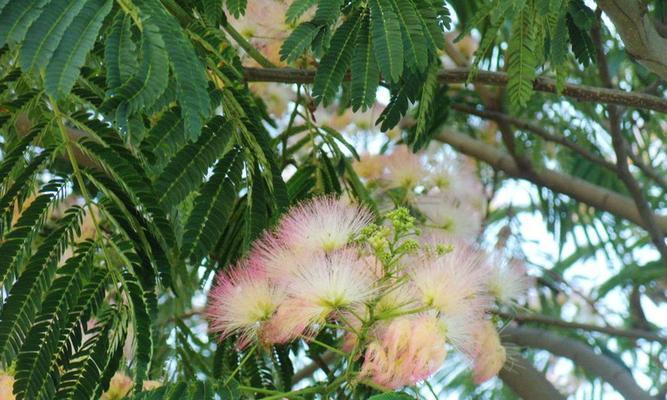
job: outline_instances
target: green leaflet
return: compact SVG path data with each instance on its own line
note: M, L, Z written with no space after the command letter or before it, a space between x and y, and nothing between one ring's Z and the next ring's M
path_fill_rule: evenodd
M311 8L316 4L318 0L294 0L290 5L286 12L285 21L289 24L295 24L300 18L303 15Z
M207 23L212 26L217 27L223 23L223 18L224 14L221 0L201 0L203 8L203 16Z
M228 221L232 208L238 192L241 179L243 160L241 148L235 147L226 154L217 164L211 177L202 187L199 194L195 200L194 206L186 224L183 239L182 255L184 259L190 258L199 259L214 247Z
M21 254L29 250L32 239L38 232L42 225L48 211L48 208L52 203L58 192L62 189L64 182L60 181L54 181L42 188L38 197L34 199L28 208L22 211L21 215L11 230L0 245L0 285L5 285L5 280L8 275L18 272L18 264Z
M31 25L40 15L43 9L42 8L50 0L12 0L4 6L0 12L0 49L7 43L18 43L22 41Z
M351 104L355 112L360 109L365 110L372 106L375 100L378 85L380 78L372 46L372 38L369 29L369 17L366 15L361 25L357 38L351 63L351 73L352 77L351 86Z
M312 22L318 25L328 26L334 24L338 19L340 15L344 0L318 0L318 7Z
M403 72L404 58L403 45L400 25L390 0L369 0L371 25L372 29L373 48L375 52L379 68L384 78L393 82L397 82L400 78Z
M180 106L187 136L194 141L199 137L202 128L210 114L210 100L207 89L208 85L205 73L205 68L200 61L191 41L187 38L175 18L167 12L158 0L147 0L139 6L149 16L158 27L169 56L169 64L173 73L177 89L177 96Z
M48 236L29 260L25 268L12 288L3 306L0 316L0 354L6 360L13 359L23 342L28 331L28 327L33 321L43 293L50 284L55 272L57 263L65 249L66 244L71 240L74 233L78 228L82 214L81 208L73 207L68 210L67 214L61 221L57 229Z
M114 89L120 86L124 82L131 78L135 74L138 67L136 59L136 46L133 41L131 29L132 23L131 17L122 13L118 13L114 19L105 46L104 60L106 64L106 78L108 87Z
M534 39L533 14L530 8L526 7L519 12L513 22L511 36L508 49L508 82L507 89L511 107L522 107L526 105L533 93L533 80L535 76L537 65L537 60L534 53L535 47Z
M40 15L30 27L20 49L20 54L19 59L21 67L25 72L35 72L48 64L64 34L76 16L85 4L85 0L52 0L44 7L43 11Z
M561 66L566 60L568 52L568 40L569 38L566 18L567 14L565 8L558 14L557 21L555 24L550 43L551 55L551 63L557 67Z
M98 33L106 16L111 11L112 0L88 0L65 33L46 69L45 86L47 93L56 98L62 98L70 92L78 76L88 54L96 41Z
M247 6L247 0L226 0L226 6L229 11L235 18L239 18L240 16L244 14Z
M417 12L416 16L421 24L421 28L423 32L423 36L428 45L428 49L431 53L435 53L438 49L442 49L444 46L444 37L443 32L437 24L437 16L432 7L427 0L414 0L418 12Z
M42 305L40 313L31 328L22 347L17 359L15 391L20 398L53 398L56 388L54 380L49 371L56 368L57 356L66 339L69 334L71 325L70 312L76 305L83 281L86 276L91 269L91 257L95 249L91 242L85 242L79 246L73 257L67 260L64 266L58 270L58 277L50 287Z
M271 203L270 199L267 195L267 188L258 166L255 166L252 177L252 184L246 197L247 201L245 223L245 229L243 249L248 250L255 239L259 236L269 223L269 211Z
M131 79L120 86L110 91L111 96L101 108L106 109L112 109L122 104L127 104L127 112L132 113L145 107L150 107L167 88L169 73L169 59L163 38L159 29L155 24L148 22L144 24L142 38L142 49L143 59L139 70ZM117 73L120 80L120 66Z
M8 149L8 152L3 155L3 159L0 163L0 185L4 184L6 179L10 173L18 164L25 151L41 130L43 129L44 125L39 125L32 128L28 134L12 147Z
M432 105L438 85L437 77L438 75L438 64L432 64L427 71L424 84L423 83L417 114L417 125L415 129L414 137L410 137L408 144L413 145L413 149L416 151L425 146L429 143L429 137L427 137L427 128L429 125ZM442 106L440 103L438 106Z
M334 97L344 77L352 58L353 48L359 28L359 24L360 18L357 12L348 18L338 29L335 33L331 41L331 45L325 55L322 59L314 81L313 90L313 95L317 100L322 102L327 106Z
M311 22L306 22L299 25L290 35L283 44L280 51L281 60L285 61L289 63L294 61L304 53L310 46L315 37L320 31L321 27Z
M141 287L136 279L131 274L124 274L123 279L128 290L131 303L135 340L135 374L134 378L136 390L140 390L144 379L147 377L153 355L153 347L151 319L148 304L147 296L155 296L154 293L145 291Z
M401 28L406 65L416 71L423 71L428 63L428 54L426 44L426 39L423 34L422 24L418 16L418 12L412 0L392 0L396 14L401 24Z
M113 372L117 368L122 352L123 340L125 336L124 326L120 323L118 313L114 308L109 308L98 318L95 327L86 332L91 336L78 350L70 363L66 365L56 393L56 398L63 399L88 399L99 396L104 388L106 388Z
M142 151L146 156L154 165L157 171L161 171L162 168L171 158L187 141L184 130L183 122L180 116L180 110L170 110L165 112L157 123L148 133L141 144Z
M221 117L217 117L209 123L209 128L205 129L197 142L187 145L175 155L155 182L156 191L159 195L158 200L166 209L178 204L200 185L208 169L213 163L224 151L231 136L231 125Z
M10 186L4 190L4 194L0 199L0 216L11 210L11 207L15 199L21 194L28 194L32 189L32 184L31 179L44 165L49 159L54 149L45 149L44 151L32 159L25 167L14 179L11 186Z

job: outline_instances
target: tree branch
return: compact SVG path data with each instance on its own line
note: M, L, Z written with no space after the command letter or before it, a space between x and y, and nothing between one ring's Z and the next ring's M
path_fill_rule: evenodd
M503 318L510 319L518 322L522 322L544 324L569 329L577 329L594 332L597 332L619 337L623 337L633 339L644 339L661 343L667 345L667 338L646 330L634 329L624 329L574 322L570 322L557 318L549 316L537 314L514 314L502 312L495 312L495 314Z
M436 136L436 140L446 143L463 153L488 164L494 168L502 171L512 177L525 179L538 185L566 195L574 199L633 222L638 225L645 227L644 222L640 215L636 205L630 198L604 188L597 186L579 178L545 168L541 169L536 167L531 175L526 176L516 164L509 154L490 145L463 134L451 131L446 131ZM667 216L657 216L656 220L662 229L667 229Z
M609 119L609 131L616 156L616 169L619 177L625 185L636 204L639 213L644 222L644 225L661 256L663 264L667 265L667 247L663 230L656 222L656 218L641 188L629 170L628 163L629 146L622 132L622 111L617 105L609 104L607 108ZM599 13L591 33L596 49L597 64L601 80L606 87L613 88L613 84L606 57L601 36L601 19Z
M501 120L525 131L531 132L539 136L548 141L556 143L566 147L590 161L613 171L616 171L616 165L593 153L580 144L571 141L564 137L553 134L542 127L530 122L499 112L487 110L482 110L462 104L452 104L450 107L455 110L466 114L473 115L486 119L497 121Z
M528 361L521 357L514 357L506 363L500 371L498 377L521 398L527 400L537 399L546 400L564 400L565 398L546 378L543 374L539 371Z
M627 399L640 400L648 400L653 398L638 386L627 368L618 361L597 353L587 345L574 339L556 335L544 330L531 328L507 326L501 334L503 341L514 343L520 346L543 349L557 356L568 358L578 366L599 377L608 383L617 391Z
M584 102L606 103L652 110L667 113L667 100L644 93L628 92L612 89L580 85L566 84L560 94ZM308 69L282 68L254 68L246 67L244 73L247 81L252 82L306 83L313 83L316 70ZM494 86L506 86L508 79L507 74L502 72L478 71L471 82L478 84L484 84ZM463 83L467 82L470 70L469 68L443 69L439 74L439 82L444 83ZM537 77L533 85L535 90L550 93L557 93L555 80L544 77Z
M625 50L642 65L662 78L667 80L667 39L661 35L650 15L644 2L637 0L598 0L597 4L612 21L625 46Z

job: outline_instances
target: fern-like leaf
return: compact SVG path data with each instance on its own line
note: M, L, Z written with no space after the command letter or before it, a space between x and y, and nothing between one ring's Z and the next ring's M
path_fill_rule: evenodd
M108 87L112 89L116 89L124 82L136 73L137 66L136 55L136 46L132 40L131 23L131 17L122 13L118 13L115 17L107 38L105 45L104 59L106 66L106 79Z
M14 202L21 193L25 194L32 189L32 184L31 179L48 161L54 149L49 148L33 158L28 164L16 177L11 185L5 190L4 194L0 199L0 215L4 214L10 209Z
M187 135L193 141L199 137L202 127L210 114L210 100L207 89L208 85L204 68L195 51L191 41L187 38L174 17L166 11L160 2L156 0L146 0L140 6L153 20L159 28L169 56L169 61L176 83L178 100L180 105Z
M69 399L90 399L98 396L102 389L107 386L110 376L105 380L108 370L114 370L111 365L122 351L122 341L113 341L113 337L124 336L124 331L118 322L118 313L115 309L111 308L106 310L96 323L95 327L87 332L90 337L72 358L72 362L66 366L56 394L56 398Z
M437 16L431 4L429 4L428 0L414 0L417 10L417 17L420 22L422 29L424 38L430 51L434 53L439 49L444 48L444 36L442 31L437 24Z
M197 142L186 146L171 160L155 183L156 191L159 195L158 200L166 209L181 202L195 189L200 185L208 169L223 152L231 136L231 125L221 117L216 117L204 131Z
M44 125L39 125L32 128L29 133L13 146L9 148L6 154L4 154L2 162L0 164L0 185L2 185L9 174L18 164L19 160L23 157L25 151L32 142L39 132L43 129Z
M423 27L418 16L418 12L415 5L412 0L392 0L393 2L396 14L399 19L401 27L406 65L410 67L415 71L423 71L428 63L427 43L423 34Z
M150 292L144 291L136 280L132 275L124 274L124 280L128 290L133 312L132 314L136 347L135 348L135 384L137 389L141 388L143 380L145 379L150 368L153 354L153 346L151 321L148 306L149 302L147 298L155 295Z
M335 33L331 41L331 45L322 59L314 81L313 90L313 94L318 101L322 101L326 106L334 98L339 87L351 62L353 50L359 28L359 24L360 18L358 13L355 13L346 20L338 29Z
M183 240L183 257L197 259L207 254L215 245L227 223L235 199L239 189L243 162L242 152L240 148L233 148L217 164L213 174L207 183L201 188L199 196L195 200L194 206L186 225Z
M39 17L30 27L20 49L20 55L19 59L21 67L25 72L34 72L47 65L61 40L66 30L84 5L85 0L53 0L47 4Z
M283 44L280 51L281 60L285 61L289 63L294 61L306 51L320 30L321 27L311 22L306 22L299 25L290 35Z
M512 107L524 107L530 99L533 93L533 81L535 77L537 60L534 51L535 46L534 39L534 33L531 9L525 6L517 15L513 22L512 31L508 49L508 82L507 89L510 101Z
M359 109L366 110L374 103L379 82L380 76L372 46L372 40L369 28L368 16L366 16L360 28L351 63L351 72L352 76L351 87L351 104L355 112Z
M236 18L238 18L244 14L247 6L247 0L226 0L226 6L230 13Z
M87 55L93 47L100 29L105 18L111 10L112 0L88 0L66 31L46 69L45 80L45 88L48 93L56 98L61 98L69 93L80 73L81 68L85 61Z
M291 3L286 12L285 19L288 24L294 24L311 8L317 3L317 0L296 0Z
M394 12L391 0L369 0L373 45L379 68L385 78L393 82L397 82L403 73L404 57L401 27L398 18Z
M48 236L28 262L24 270L11 290L0 313L0 355L4 355L6 359L12 359L20 348L38 309L42 295L54 276L57 263L65 249L67 243L71 240L79 225L82 214L81 209L77 207L69 208L66 215L62 220L57 229Z
M90 261L95 247L90 243L82 243L73 256L58 271L58 277L51 286L47 295L42 303L42 309L31 328L22 347L17 360L15 391L19 398L53 398L56 388L54 380L50 376L57 367L56 362L59 347L64 343L67 333L67 328L70 324L69 317L70 310L75 307L82 284L83 279L91 269Z
M21 42L24 38L31 24L39 17L43 10L44 5L48 3L48 0L11 0L0 12L0 49L7 43L13 44Z
M110 92L110 98L101 108L106 109L113 109L122 104L127 104L127 113L132 113L144 107L151 107L168 87L169 61L165 43L158 27L149 20L144 25L142 36L142 50L143 58L139 70L132 78ZM107 47L115 45L115 41L107 41ZM118 77L120 80L120 66L118 66ZM110 54L114 52L113 48L108 50Z
M437 64L432 64L426 73L426 78L422 90L417 113L417 124L414 132L414 136L410 137L408 141L413 147L415 151L419 150L428 144L430 138L427 135L427 127L428 127L434 99L438 85L437 76L438 72L438 68ZM442 105L438 104L438 108Z
M65 182L59 181L54 181L42 188L40 195L35 198L27 209L22 212L20 217L11 230L0 245L0 285L5 285L5 279L11 273L16 273L18 270L18 262L22 253L26 252L43 221L46 217L49 207L60 190L61 190Z
M341 12L341 8L344 4L344 0L319 0L317 10L313 18L313 22L319 25L326 26L334 24L338 19Z

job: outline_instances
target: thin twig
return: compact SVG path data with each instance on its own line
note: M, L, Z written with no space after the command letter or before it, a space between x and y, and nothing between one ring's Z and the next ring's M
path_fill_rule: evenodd
M580 144L573 142L565 137L556 135L538 125L500 112L488 110L482 110L462 104L452 104L450 108L463 113L477 116L481 118L490 119L496 121L502 120L518 128L532 133L550 142L556 143L568 148L590 161L615 172L616 166L602 157L593 153Z
M549 316L538 314L515 314L497 311L494 314L507 319L511 319L518 322L544 324L569 329L578 329L593 332L597 332L607 334L613 336L634 339L645 339L651 341L662 343L667 345L667 337L661 336L655 333L648 331L636 329L625 329L582 323L565 321L561 319Z

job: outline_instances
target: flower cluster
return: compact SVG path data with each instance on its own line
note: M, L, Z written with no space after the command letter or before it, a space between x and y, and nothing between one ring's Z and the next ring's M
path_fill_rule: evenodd
M207 311L210 329L223 339L234 335L240 349L254 343L262 347L299 340L313 340L321 330L329 330L340 339L340 351L348 353L350 375L358 382L371 382L375 385L392 389L414 384L430 376L440 368L449 349L460 350L473 364L474 375L478 383L495 375L505 361L505 355L496 330L488 315L497 301L512 302L526 289L519 284L507 286L495 279L504 272L515 273L519 270L497 262L469 243L447 236L438 236L432 233L421 235L407 209L400 208L388 213L384 222L376 223L371 212L365 208L333 197L321 197L306 202L290 210L277 225L254 244L248 255L234 266L220 272L210 293Z
M365 155L354 164L355 170L371 187L376 189L380 201L387 197L387 193L392 194L394 202L408 205L420 213L421 226L424 231L447 235L454 239L471 241L479 236L486 205L483 187L468 159L454 157L441 151L413 154L405 145L395 146L391 154L375 155Z

